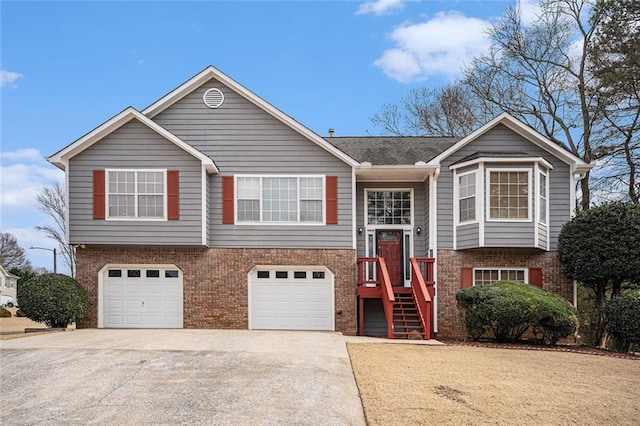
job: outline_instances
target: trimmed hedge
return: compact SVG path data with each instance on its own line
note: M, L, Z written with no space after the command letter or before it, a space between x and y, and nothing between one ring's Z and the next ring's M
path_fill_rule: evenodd
M632 290L623 292L608 302L605 308L605 315L607 326L607 331L616 338L620 339L623 344L623 349L628 352L632 344L640 344L640 290Z
M510 281L500 281L490 285L473 287L459 291L456 295L457 307L463 311L465 323L470 336L476 340L491 331L497 340L503 342L509 342L518 341L527 330L531 329L537 341L546 344L556 344L558 340L567 337L575 331L578 323L576 310L562 297L533 286Z
M37 322L44 322L48 327L61 328L66 328L69 323L75 322L84 317L88 307L88 299L86 291L76 280L69 276L61 274L44 274L30 279L18 289L18 296L21 311L30 319Z
M3 307L0 307L0 318L5 318L12 317L12 315L10 311Z

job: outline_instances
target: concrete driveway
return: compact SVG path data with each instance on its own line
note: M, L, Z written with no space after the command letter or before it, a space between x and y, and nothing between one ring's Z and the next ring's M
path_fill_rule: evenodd
M241 424L245 425L264 424L365 424L362 407L343 336L337 333L229 330L122 330L85 329L0 342L1 374L0 424Z

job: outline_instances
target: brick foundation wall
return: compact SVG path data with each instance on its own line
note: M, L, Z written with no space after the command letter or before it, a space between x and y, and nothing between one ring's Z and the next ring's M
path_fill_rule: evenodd
M454 338L465 338L467 335L461 314L456 305L455 294L461 289L461 268L468 267L509 267L542 268L543 278L543 288L562 296L573 303L573 283L565 278L556 251L546 252L538 250L514 249L477 249L475 250L456 251L450 250L437 250L437 271L438 335Z
M276 265L325 266L335 274L335 330L353 336L356 332L356 301L355 250L307 249L219 249L197 248L119 248L85 247L77 250L77 280L84 286L88 293L90 305L86 317L77 324L78 328L94 328L98 326L98 273L107 264L174 264L183 271L184 311L184 328L248 329L248 289L247 274L255 265Z

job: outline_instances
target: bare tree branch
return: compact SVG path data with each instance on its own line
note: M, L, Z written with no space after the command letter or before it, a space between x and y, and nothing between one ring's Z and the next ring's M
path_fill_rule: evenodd
M69 245L66 239L66 213L65 190L61 183L58 182L53 185L45 188L37 197L38 208L48 216L54 223L36 226L36 230L43 232L50 238L56 241L61 250L62 255L65 262L69 268L71 277L75 277L76 267L76 261L75 248Z

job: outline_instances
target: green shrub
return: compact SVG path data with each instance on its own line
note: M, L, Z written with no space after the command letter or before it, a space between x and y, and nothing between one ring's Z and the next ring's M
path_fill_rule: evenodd
M26 317L26 316L22 310L20 309L19 308L16 312L16 317Z
M85 290L74 278L61 274L45 274L32 278L24 283L18 291L18 299L20 303L20 308L29 319L38 322L44 322L48 327L61 328L66 328L69 323L74 322L84 317L88 306L88 298Z
M622 341L624 350L628 351L632 345L640 344L640 290L630 290L622 293L609 301L605 308L605 316L607 324L607 331L612 335Z
M0 318L5 318L12 317L12 315L10 311L3 307L0 307Z
M533 286L507 281L500 281L492 285L484 286L478 286L459 291L456 295L457 305L464 313L466 327L471 337L477 340L491 330L498 341L518 341L530 327L537 339L546 344L555 344L560 339L566 337L575 331L577 324L577 315L575 309L565 300L559 296Z

